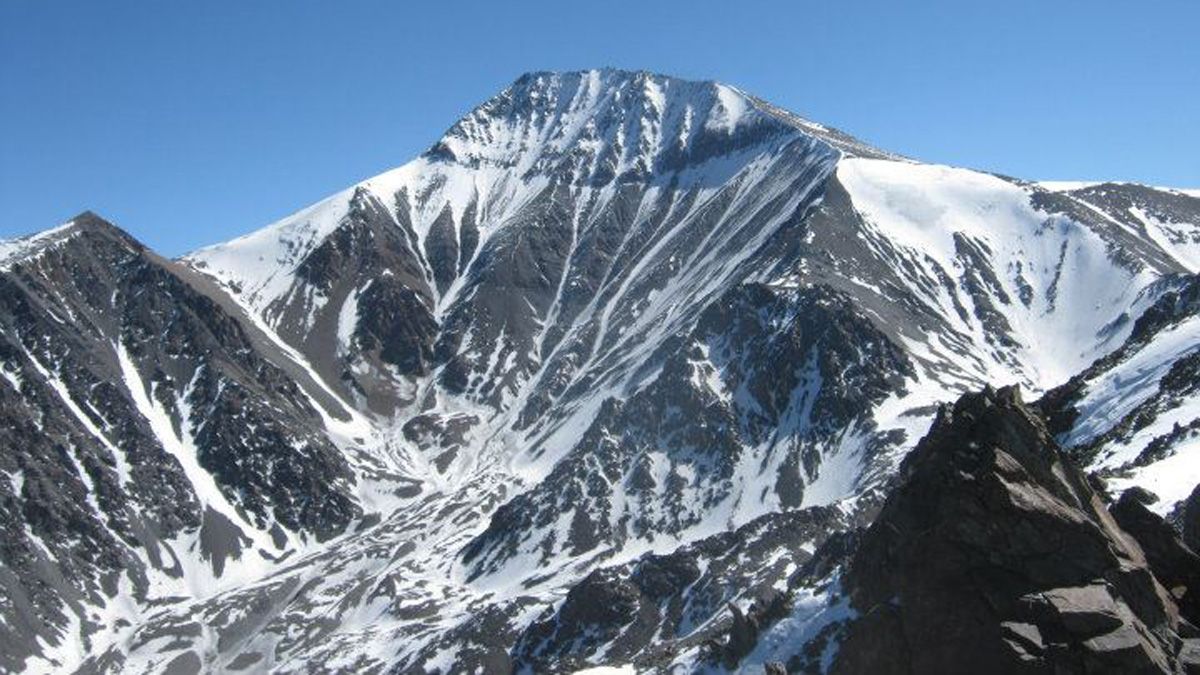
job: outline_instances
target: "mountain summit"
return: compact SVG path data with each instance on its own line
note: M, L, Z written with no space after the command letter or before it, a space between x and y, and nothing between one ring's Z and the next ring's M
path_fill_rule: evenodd
M555 672L629 662L643 669L750 667L837 645L838 626L861 606L838 603L837 576L856 551L854 528L870 522L895 489L897 468L933 424L939 406L988 385L1018 385L1034 398L1065 455L1118 489L1156 492L1149 515L1186 519L1184 502L1200 478L1192 434L1199 427L1195 271L1200 263L1200 200L1183 192L1122 184L1050 186L894 156L725 85L615 70L528 74L457 122L425 154L255 232L172 260L79 223L0 246L0 515L6 546L0 549L0 668L151 672L235 671ZM1158 650L1181 623L1154 622Z

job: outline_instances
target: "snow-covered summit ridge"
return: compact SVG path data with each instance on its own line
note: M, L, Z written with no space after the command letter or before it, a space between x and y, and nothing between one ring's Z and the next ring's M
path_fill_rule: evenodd
M646 72L605 69L571 72L536 72L521 76L513 84L457 122L429 152L428 156L474 167L492 166L510 169L521 175L568 167L577 181L594 184L617 180L642 180L653 175L669 175L712 158L751 145L794 136L799 133L825 133L826 128L798 118L787 119L770 111L756 99L731 86L709 81L692 81Z

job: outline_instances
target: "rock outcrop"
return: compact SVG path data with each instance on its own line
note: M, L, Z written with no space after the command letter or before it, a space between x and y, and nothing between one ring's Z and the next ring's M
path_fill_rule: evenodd
M1139 500L1136 492L1130 489L1109 510L1123 530L1134 538L1143 550L1151 570L1160 583L1167 589L1178 605L1181 615L1192 624L1200 624L1200 557L1182 542L1177 532L1162 518L1150 510Z
M1193 646L1179 635L1191 632L1168 591L1156 580L1150 563L1135 539L1123 532L1080 470L1071 465L1053 441L1042 420L1023 404L1015 387L967 395L940 411L932 429L902 465L903 480L866 534L846 572L844 586L858 615L850 624L831 671L835 673L912 673L953 672L998 673L1171 672L1186 668Z

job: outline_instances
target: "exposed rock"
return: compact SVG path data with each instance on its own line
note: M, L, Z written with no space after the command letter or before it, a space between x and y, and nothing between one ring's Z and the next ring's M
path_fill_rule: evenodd
M1185 503L1182 515L1181 529L1184 543L1194 551L1200 552L1200 485L1197 485Z
M1109 509L1121 528L1135 539L1145 554L1151 570L1159 582L1167 589L1178 605L1181 615L1195 625L1200 625L1200 557L1181 541L1177 532L1163 519L1145 507L1134 491L1128 491Z
M815 508L765 516L735 531L718 534L664 555L647 555L628 565L598 569L572 587L559 609L544 614L522 635L512 653L518 668L534 672L556 672L586 665L600 653L608 660L635 661L646 668L665 668L675 653L705 644L712 662L733 668L758 640L758 627L776 622L786 610L787 597L775 587L792 567L807 569L813 558L803 550L812 547L825 551L824 539L846 525L843 514L832 508Z
M1064 458L1039 418L1023 405L1015 388L966 395L940 412L931 430L902 464L903 480L865 535L844 578L858 617L851 625L833 667L834 673L991 672L1165 672L1177 664L1179 620L1174 602L1154 577L1140 548L1117 527L1083 474Z
M729 607L732 617L732 625L730 629L728 641L725 647L725 662L731 666L735 666L742 657L750 652L756 644L759 636L760 624L755 612L745 613L734 603L729 603Z
M914 366L898 347L852 307L845 295L825 287L783 290L752 284L737 287L707 309L689 340L674 341L656 378L627 402L607 401L582 437L542 484L499 508L488 527L465 551L474 575L486 574L523 550L547 560L556 555L557 532L547 526L568 509L575 512L569 540L557 544L575 555L655 534L680 532L698 523L703 514L723 501L739 499L733 474L738 462L760 447L768 450L756 463L779 465L771 490L784 508L802 505L804 486L820 474L820 455L827 450L829 431L858 425L864 437L863 465L904 437L875 432L860 413L900 389ZM648 465L660 463L661 487L648 474ZM669 509L657 509L656 490L673 506ZM743 498L762 501L759 487Z
M361 511L349 493L353 478L343 456L324 433L314 405L291 374L278 365L276 353L232 314L206 281L161 258L97 215L85 212L61 229L55 244L0 271L0 409L0 471L20 479L0 481L0 527L5 542L0 551L0 622L19 630L0 632L0 671L36 651L35 638L53 642L80 606L101 605L125 582L132 597L143 602L152 591L152 579L176 581L207 566L211 574L222 575L229 560L259 554L250 544L251 529L323 540L341 532ZM79 622L82 637L103 626L89 617ZM193 569L182 561L192 554L200 561ZM216 500L230 504L224 513L213 509ZM188 454L199 470L187 469Z

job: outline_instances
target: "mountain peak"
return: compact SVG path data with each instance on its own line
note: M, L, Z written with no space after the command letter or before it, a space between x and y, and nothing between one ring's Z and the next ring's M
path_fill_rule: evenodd
M85 210L72 218L64 225L65 231L74 234L85 234L92 235L104 240L115 242L121 246L142 252L146 247L134 237L113 222L91 210Z
M1200 268L1200 203L1118 187L1064 194L968 169L869 158L855 142L727 85L610 69L525 75L455 125L434 150L243 237L169 262L138 246L102 217L86 211L56 230L2 246L20 259L0 281L0 504L21 518L0 518L0 594L19 601L0 604L0 670L252 669L555 672L621 662L643 670L757 669L796 658L855 672L958 671L966 660L1024 668L1023 654L1072 670L1058 655L1089 657L1056 612L1120 657L1152 630L1164 663L1180 637L1143 607L1173 610L1083 474L1069 462L1096 454L1113 484L1153 486L1164 513L1192 490L1200 415L1200 322L1178 272ZM984 390L935 415L936 405L989 381L1018 384L1034 394L1068 379L1072 390L1033 409L1012 389ZM1039 416L1051 407L1062 427L1063 452ZM878 518L865 535L834 534Z
M518 171L521 175L565 171L576 181L594 184L642 179L655 174L674 175L718 156L785 143L796 137L799 128L759 108L751 97L732 87L709 81L692 81L641 71L606 69L568 72L530 72L518 78L510 86L459 120L428 153L429 158L460 163L474 168L487 167Z
M81 212L67 221L66 225L76 230L115 233L126 236L129 236L116 225L106 218L89 209Z
M37 255L51 247L65 242L80 234L87 233L96 234L115 239L138 250L144 250L144 246L130 235L103 217L90 210L85 210L60 225L21 237L0 241L0 270L7 270L20 261Z
M854 156L888 156L846 134L803 118L729 85L709 80L691 80L647 71L604 68L578 71L532 71L519 76L511 85L463 117L426 153L429 158L461 163L474 168L488 166L527 173L567 167L576 179L592 183L642 179L651 174L675 174L714 158L774 144L782 145L801 136L817 139L821 144Z

